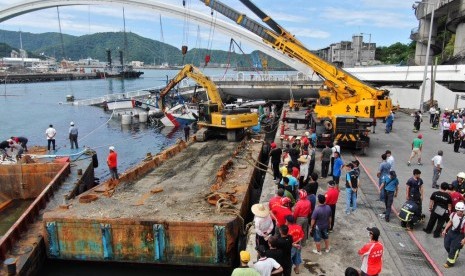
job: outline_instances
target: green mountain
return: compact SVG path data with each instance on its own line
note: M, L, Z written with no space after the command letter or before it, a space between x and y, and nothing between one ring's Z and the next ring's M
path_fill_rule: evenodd
M198 66L204 65L206 54L210 55L210 63L223 64L229 63L233 66L249 67L253 65L252 58L258 59L258 56L263 56L268 62L268 67L281 68L286 68L287 66L273 58L262 54L258 54L258 51L248 54L237 53L219 50L195 49L189 50L184 57L182 54L181 49L162 42L146 38L130 32L126 33L127 47L127 54L125 60L130 61L136 60L142 61L146 64L160 64L166 62L172 65L180 65L188 63L192 63ZM75 36L63 34L63 45L61 42L61 37L59 33L49 33L35 34L22 31L21 35L23 44L23 48L37 55L43 55L54 57L59 61L64 58L74 60L91 57L102 61L106 61L106 49L112 50L112 59L115 61L119 60L119 50L124 50L124 33L120 32L110 32L79 36ZM20 32L0 30L0 43L5 43L13 47L20 48ZM9 56L9 52L0 52L4 56Z

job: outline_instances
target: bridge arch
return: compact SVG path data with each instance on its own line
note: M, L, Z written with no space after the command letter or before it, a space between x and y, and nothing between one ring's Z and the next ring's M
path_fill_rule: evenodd
M87 5L92 5L108 3L109 4L124 4L157 11L172 17L183 19L185 14L185 9L182 7L159 2L142 0L28 0L6 8L0 11L0 22L28 13L44 9L60 6ZM297 70L309 75L312 71L309 67L300 62L278 52L274 50L263 42L260 38L237 25L227 22L223 20L217 19L215 28L219 31L242 41L288 65ZM190 20L194 21L199 24L206 26L210 26L211 22L210 16L190 9L189 14Z

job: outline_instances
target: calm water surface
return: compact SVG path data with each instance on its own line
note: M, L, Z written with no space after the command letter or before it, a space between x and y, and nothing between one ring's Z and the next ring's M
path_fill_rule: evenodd
M157 129L141 123L123 127L118 119L113 119L106 123L111 115L100 108L91 106L74 106L66 104L66 95L74 95L76 99L84 99L102 96L108 94L116 94L165 85L167 76L171 79L179 70L145 70L142 78L129 80L111 79L90 80L0 85L0 139L5 140L12 136L26 136L29 140L28 146L38 145L46 146L45 129L52 123L57 131L56 141L58 152L69 152L68 127L72 120L79 129L79 147L87 146L97 151L100 166L96 170L96 176L100 178L108 178L109 176L105 163L108 147L114 144L119 158L119 173L141 161L147 152L157 153L183 136L182 130L169 128ZM206 69L205 74L220 75L224 74L224 69Z

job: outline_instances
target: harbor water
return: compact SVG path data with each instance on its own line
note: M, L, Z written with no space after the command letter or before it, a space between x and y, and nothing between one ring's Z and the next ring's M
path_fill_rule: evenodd
M0 85L0 139L5 140L12 136L24 136L29 139L28 147L36 145L47 146L45 131L51 123L57 131L56 142L57 154L76 153L80 150L70 150L70 143L68 137L69 122L74 122L79 131L78 141L80 149L85 146L94 149L98 153L99 166L96 170L96 176L104 180L110 176L105 162L109 146L114 145L118 154L118 171L122 172L141 161L147 152L155 154L162 150L183 136L182 130L173 128L158 128L143 124L122 125L119 117L110 119L111 113L104 112L102 108L91 106L73 106L66 102L66 95L73 95L76 100L92 98L110 94L116 94L162 86L166 84L167 78L171 78L177 74L179 70L146 70L140 79L108 79L65 81L34 83L12 84ZM220 75L224 73L224 69L206 69L205 74Z

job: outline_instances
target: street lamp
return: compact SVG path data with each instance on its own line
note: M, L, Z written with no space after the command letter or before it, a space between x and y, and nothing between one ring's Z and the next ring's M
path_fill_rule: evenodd
M428 67L429 57L431 42L432 30L434 18L434 13L437 6L437 3L422 2L416 1L415 3L426 5L433 5L433 7L431 15L428 38L427 47L425 59L424 71L422 89L421 94L421 98L419 110L423 111L423 105L425 93Z

